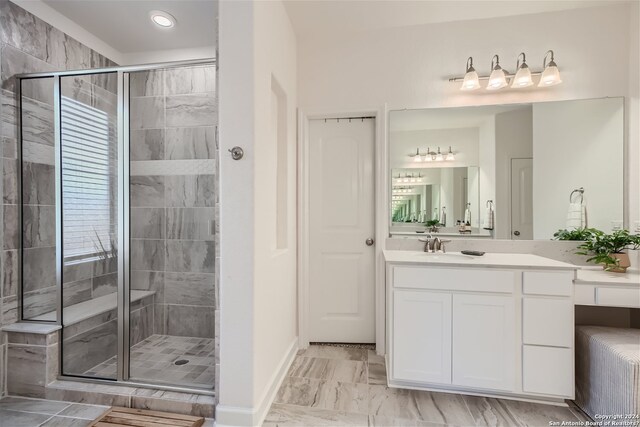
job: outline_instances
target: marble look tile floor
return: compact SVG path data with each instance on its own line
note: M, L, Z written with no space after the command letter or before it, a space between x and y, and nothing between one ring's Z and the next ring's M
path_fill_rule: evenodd
M318 426L341 425L366 426L547 426L553 421L581 422L590 419L578 409L573 407L563 407L473 396L390 388L386 386L386 372L384 358L367 349L346 348L315 345L299 352L286 377L264 422L263 426Z
M215 361L214 356L214 339L209 338L187 337L154 334L131 347L131 375L132 379L150 380L156 382L166 382L172 384L202 386L212 386L214 382ZM117 357L113 357L86 371L84 374L90 376L111 378L116 376ZM188 360L186 364L174 364L179 361Z
M92 421L104 413L110 407L106 406L93 405L29 398L8 396L0 399L0 427L82 427L89 426ZM213 419L205 419L204 427L214 427L215 423Z

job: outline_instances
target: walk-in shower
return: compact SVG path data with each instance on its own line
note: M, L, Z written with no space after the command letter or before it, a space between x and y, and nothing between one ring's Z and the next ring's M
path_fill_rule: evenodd
M61 376L208 389L214 388L216 355L215 315L218 303L216 277L217 205L216 78L213 60L33 74L19 76L18 108L20 167L19 194L21 198L18 222L22 224L20 271L21 294L20 317L25 321L56 322L61 325L59 363Z

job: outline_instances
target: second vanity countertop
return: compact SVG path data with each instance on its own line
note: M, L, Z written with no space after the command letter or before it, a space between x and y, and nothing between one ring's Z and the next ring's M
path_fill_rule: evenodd
M492 268L508 268L541 269L575 270L579 268L575 265L531 254L511 253L486 253L482 256L477 257L461 254L460 252L434 253L429 253L414 251L392 250L383 250L384 257L387 262L450 266Z

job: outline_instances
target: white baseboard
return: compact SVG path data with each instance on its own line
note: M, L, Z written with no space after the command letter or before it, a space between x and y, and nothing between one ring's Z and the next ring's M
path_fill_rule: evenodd
M220 405L216 407L216 427L247 426L260 426L266 416L285 377L297 353L298 347L298 337L295 337L292 341L280 362L278 367L272 375L266 388L255 407L251 408L241 407L235 407Z

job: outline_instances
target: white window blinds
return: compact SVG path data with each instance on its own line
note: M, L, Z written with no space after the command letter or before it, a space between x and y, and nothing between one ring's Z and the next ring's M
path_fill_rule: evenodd
M105 112L73 99L61 96L62 181L64 259L79 259L109 256L114 249L117 229L115 210L116 200L116 133L115 124Z

